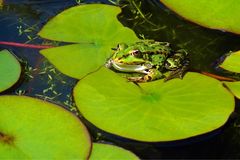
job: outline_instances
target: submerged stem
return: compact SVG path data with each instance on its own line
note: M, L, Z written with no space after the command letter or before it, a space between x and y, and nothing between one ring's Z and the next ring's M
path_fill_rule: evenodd
M154 26L158 26L152 22L148 20L144 14L142 12L139 6L141 5L141 4L138 6L135 2L135 1L131 1L133 5L135 7L139 14L140 14L141 17L142 17L145 21ZM140 2L141 3L141 2Z

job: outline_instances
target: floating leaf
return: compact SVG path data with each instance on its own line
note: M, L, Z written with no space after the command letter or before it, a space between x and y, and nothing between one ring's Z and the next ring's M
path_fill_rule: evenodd
M124 160L139 160L139 158L131 152L122 148L115 146L107 144L93 143L92 148L91 157L90 155L90 160L115 160L119 159Z
M121 11L119 7L112 6L108 5L98 4L89 4L87 5L82 5L68 9L64 11L55 17L46 24L40 32L39 35L44 38L60 41L67 42L77 43L77 44L43 50L41 52L44 56L48 58L50 62L54 64L58 69L67 75L76 78L81 78L87 74L96 70L101 66L104 65L107 60L112 53L112 48L116 47L118 43L125 42L125 43L138 41L138 39L133 31L125 27L118 21L117 16Z
M231 91L239 100L240 98L240 81L236 82L224 82L224 83Z
M240 73L240 51L236 51L238 52L233 52L227 57L226 58L222 64L219 66L227 70L234 72Z
M209 28L215 29L219 29L228 31L240 34L240 15L239 8L240 10L240 5L239 1L235 0L202 0L195 2L197 1L187 0L160 0L162 3L177 13L185 18L198 24Z
M79 109L85 118L96 126L108 132L132 139L144 141L165 141L176 140L190 137L211 131L223 125L227 120L234 108L234 98L222 85L219 81L197 73L187 73L183 79L174 79L165 83L161 80L145 83L140 83L139 87L107 69L103 68L98 71L86 77L80 81L74 89L74 98Z
M21 96L0 96L0 159L84 159L88 157L90 146L90 139L86 129L79 119L74 116L69 112L60 107L50 103L29 97Z
M7 50L4 50L0 51L0 92L1 92L9 88L17 82L20 76L21 72L21 68L20 64L14 56Z

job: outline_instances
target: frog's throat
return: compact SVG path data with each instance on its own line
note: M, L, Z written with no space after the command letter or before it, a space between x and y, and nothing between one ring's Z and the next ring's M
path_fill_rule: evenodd
M113 61L112 62L112 67L117 70L123 72L134 72L147 74L149 73L145 70L150 69L146 67L147 66L139 65L133 65L125 64Z

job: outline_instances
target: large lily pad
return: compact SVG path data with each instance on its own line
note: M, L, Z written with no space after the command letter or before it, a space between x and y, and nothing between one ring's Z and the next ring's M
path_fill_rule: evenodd
M120 12L122 10L118 7L108 5L98 4L90 4L86 5L82 5L68 9L64 11L55 17L47 23L39 33L41 37L53 40L76 43L75 45L71 45L55 48L43 50L41 52L44 56L48 58L50 62L54 64L58 69L67 75L79 79L91 72L94 71L104 64L112 53L111 47L112 48L116 47L118 43L124 42L126 43L130 42L134 42L138 39L133 31L125 27L118 21L117 16Z
M87 131L83 124L73 115L59 106L33 98L22 96L0 96L0 159L85 159L88 157L91 142Z
M240 98L240 81L236 82L224 82L224 83L230 90L239 100Z
M209 28L218 29L224 30L240 34L240 14L239 10L240 8L240 4L238 0L202 0L198 1L190 0L160 0L161 2L174 11L185 18L196 23Z
M240 73L240 51L236 51L238 52L233 52L227 57L226 58L222 64L219 66L227 70L234 72Z
M107 144L93 143L92 148L92 150L91 155L89 159L92 160L115 160L119 159L124 160L139 160L139 158L131 152L122 148L115 146Z
M0 51L0 92L1 92L9 88L17 82L20 76L21 72L21 68L20 64L16 58L7 50L4 50Z
M196 73L187 73L183 79L174 79L164 83L163 80L139 84L139 87L123 78L111 71L105 68L101 68L100 70L86 77L80 81L74 89L74 95L76 103L80 111L86 119L98 127L108 132L132 139L143 141L165 141L176 140L190 137L211 131L223 125L227 120L234 108L234 97L224 88L220 82L212 78Z

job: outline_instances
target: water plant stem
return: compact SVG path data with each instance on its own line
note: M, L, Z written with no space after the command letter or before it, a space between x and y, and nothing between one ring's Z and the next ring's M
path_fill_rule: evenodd
M30 44L18 43L14 42L0 41L0 45L7 45L17 47L29 48L38 49L45 49L54 47L55 46L47 45L38 45Z
M207 76L217 79L221 81L232 81L230 82L235 81L237 81L235 79L222 76L221 76L207 72L203 72L203 70L201 73Z

